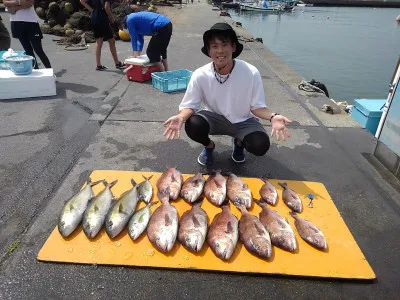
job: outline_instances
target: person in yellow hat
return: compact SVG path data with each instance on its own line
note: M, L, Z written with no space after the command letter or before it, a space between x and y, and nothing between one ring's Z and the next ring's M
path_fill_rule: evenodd
M186 134L193 140L204 146L197 160L200 165L209 165L213 163L213 152L216 144L210 139L210 135L227 135L232 137L232 145L233 149L231 157L234 162L241 163L246 159L245 150L257 156L264 156L270 147L270 140L266 131L259 121L259 118L270 121L272 129L271 136L275 134L276 138L285 140L290 134L285 125L292 122L284 116L267 109L261 76L256 67L244 61L237 59L243 49L243 45L239 42L235 32L230 25L223 23L217 23L204 33L203 38L204 47L200 50L213 61L194 71L183 99L179 107L179 113L171 117L164 123L166 127L164 134L168 139L180 138L180 131L184 123Z

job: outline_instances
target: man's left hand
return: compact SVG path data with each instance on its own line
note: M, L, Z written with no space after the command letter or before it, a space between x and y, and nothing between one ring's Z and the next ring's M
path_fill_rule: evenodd
M277 140L279 141L281 137L284 142L288 136L290 138L290 134L286 127L286 124L293 122L285 117L286 116L280 115L276 115L272 118L271 123L272 128L271 133L271 137L273 137L275 133L275 135Z

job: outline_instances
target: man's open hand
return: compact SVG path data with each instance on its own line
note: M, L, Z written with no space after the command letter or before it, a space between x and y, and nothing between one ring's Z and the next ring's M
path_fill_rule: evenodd
M166 121L165 120L164 126L166 126L167 127L163 135L167 137L167 139L171 139L180 138L180 133L183 123L183 118L178 115L171 117Z
M272 118L271 122L272 128L271 132L271 136L272 138L275 133L276 138L279 142L280 138L282 138L282 140L286 140L287 137L290 137L290 134L286 127L286 124L288 124L292 122L292 121L281 115L276 115Z

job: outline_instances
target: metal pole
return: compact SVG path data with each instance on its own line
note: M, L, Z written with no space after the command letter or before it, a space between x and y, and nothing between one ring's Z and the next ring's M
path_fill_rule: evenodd
M394 91L396 91L397 86L399 82L400 74L400 59L399 57L394 75L392 78L390 90L388 95L380 121L377 130L375 134L375 137L379 139L387 114L389 110Z

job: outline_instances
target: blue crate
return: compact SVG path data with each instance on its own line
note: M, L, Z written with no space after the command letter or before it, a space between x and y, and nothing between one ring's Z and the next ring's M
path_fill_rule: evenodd
M177 70L164 72L155 72L151 74L152 78L152 83L153 87L161 90L162 92L167 93L179 91L186 90L192 74L192 71L185 69L181 69Z
M2 58L4 53L8 52L6 51L0 51L0 70L7 70L9 69L8 65L4 59ZM15 51L18 55L22 55L25 54L25 51Z

